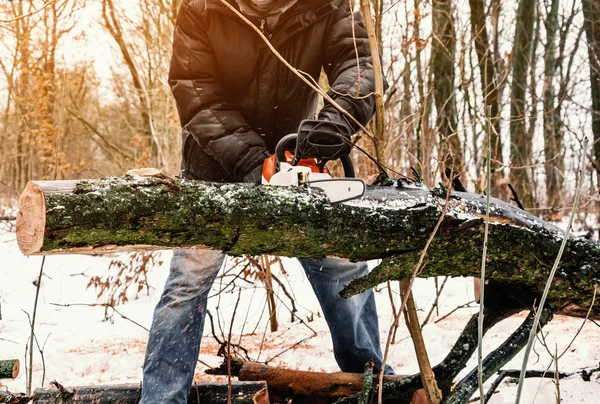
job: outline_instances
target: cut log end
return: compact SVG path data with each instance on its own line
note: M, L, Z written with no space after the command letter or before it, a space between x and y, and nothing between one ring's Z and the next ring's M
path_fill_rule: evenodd
M14 379L18 376L20 369L20 363L18 359L11 360L0 360L0 379Z
M46 204L43 189L33 182L29 182L21 195L19 202L19 210L16 217L16 230L18 246L23 254L30 255L39 252L43 246L46 218Z
M19 373L20 369L20 364L19 360L15 360L14 363L12 373L12 377L13 379L17 377Z

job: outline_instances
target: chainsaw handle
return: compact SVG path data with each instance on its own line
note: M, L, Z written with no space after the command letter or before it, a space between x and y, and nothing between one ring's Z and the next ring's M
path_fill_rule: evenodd
M285 136L278 142L275 149L276 162L277 166L280 162L286 162L285 152L288 151L294 152L296 147L297 134L293 133ZM355 172L353 163L349 155L347 155L340 158L344 171L344 176L347 178L355 178ZM297 160L294 158L292 165L296 165Z
M279 164L279 162L286 162L286 158L285 153L287 151L294 152L295 150L297 138L297 134L293 133L285 136L278 142L275 148L276 163Z
M353 178L355 177L355 173L353 163L349 155L347 155L340 158L344 171L344 174L346 178Z

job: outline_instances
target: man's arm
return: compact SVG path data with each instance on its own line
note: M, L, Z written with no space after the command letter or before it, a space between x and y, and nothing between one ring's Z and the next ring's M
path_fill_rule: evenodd
M361 98L375 91L374 69L373 69L368 37L361 14L357 13L353 16L347 1L342 1L336 14L325 43L324 69L330 82L331 89L328 93L336 102L353 116L364 126L369 122L375 112L375 99L373 95ZM327 102L319 115L319 119L348 121L333 107ZM353 122L349 122L354 132L358 131L358 126ZM384 85L387 90L387 84L384 77Z
M268 155L265 143L261 136L252 130L239 111L228 101L223 87L220 83L219 72L211 44L208 39L201 16L194 8L201 6L200 1L189 0L182 5L178 15L173 42L173 53L169 75L169 83L176 101L182 127L189 131L202 150L219 162L232 178L239 180L258 167Z

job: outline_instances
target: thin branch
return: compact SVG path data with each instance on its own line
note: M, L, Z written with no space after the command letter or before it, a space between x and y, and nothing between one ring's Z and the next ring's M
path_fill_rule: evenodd
M58 175L59 155L59 151L60 133L62 128L64 109L66 90L66 70L63 76L63 83L61 103L59 116L59 120L56 132L55 153L54 181L56 180Z
M46 256L43 256L37 281L33 312L31 322L29 344L30 342L29 357L28 379L26 391L28 396L32 395L31 394L32 388L32 376L33 354L33 342L35 339L35 324L40 290L42 277L45 263Z
M483 337L484 317L484 306L486 267L489 227L490 209L491 179L491 130L492 126L491 119L491 105L488 109L488 116L490 120L488 125L487 138L487 148L486 157L487 161L486 186L486 213L484 235L484 242L482 254L480 278L479 314L478 319L478 380L480 395L480 403L484 404L484 397L485 393L483 385L483 346L482 341Z
M434 372L433 372L420 327L414 299L411 291L406 291L405 288L408 284L409 280L405 279L401 281L401 294L409 294L404 311L404 318L413 343L426 396L430 404L439 404L442 400L442 394L437 384Z
M470 305L476 302L473 300L469 302L456 307L448 313L435 321L434 323L436 324L444 320L454 313L460 309L464 308L468 308L472 307Z
M437 286L437 277L435 278L436 282L436 288L437 290L435 299L425 319L421 325L422 329L429 321L432 315L434 310L439 309L439 300L446 284L448 280L450 277L445 276L443 281L439 288ZM439 315L439 311L438 311L436 315Z
M36 14L42 11L46 8L51 4L55 3L56 0L48 0L47 2L42 5L39 9L35 9L35 10L31 12L26 14L20 15L12 19L4 20L0 20L0 23L10 23L15 22L22 19L27 18Z
M558 359L563 358L561 357L565 355L581 332L587 321L591 313L593 307L595 303L596 296L598 291L598 285L596 285L594 291L594 292L591 303L585 318L584 319L581 325L574 336L570 342L560 355L556 358Z
M451 178L448 178L447 193L445 203L439 218L434 228L421 253L409 282L406 294L402 300L401 305L395 317L387 337L381 368L382 370L379 375L378 392L378 402L382 403L383 379L384 374L383 370L387 361L390 346L393 327L397 325L405 307L413 285L416 278L420 272L423 263L428 250L440 226L444 219L449 206L451 192L449 191L451 183Z
M227 348L227 368L228 386L227 399L227 403L230 404L232 399L232 395L231 372L231 342L232 330L235 317L237 310L241 297L241 287L238 291L238 296L234 308L231 321L228 335Z
M561 246L549 276L538 308L536 314L529 338L522 364L515 404L519 404L521 398L524 382L524 378L530 353L533 346L540 319L543 312L546 299L560 261L568 240L576 212L580 196L583 179L583 175L585 167L585 160L588 141L587 136L584 140L582 149L581 164L579 171L579 175L574 204L570 217L568 226L565 232Z
M68 304L50 303L50 305L62 307L80 306L95 307L99 307L110 308L122 318L125 320L129 321L134 324L143 329L147 332L150 330L136 321L124 315L115 308L114 305L107 303L93 303L89 304L85 303L72 303Z
M284 350L266 360L264 363L267 364L275 359L280 356L289 351L294 349L298 346L311 339L315 337L317 334L315 331L314 334L307 337L298 341Z
M96 135L101 139L104 144L127 160L131 162L135 162L135 159L122 151L120 147L112 143L102 134L90 123L80 116L75 112L67 108L67 110L70 114L79 121L91 132ZM113 156L109 154L110 158Z

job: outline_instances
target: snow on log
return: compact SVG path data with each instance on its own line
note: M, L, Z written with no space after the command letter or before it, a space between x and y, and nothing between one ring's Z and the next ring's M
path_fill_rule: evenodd
M400 181L391 186L370 187L362 199L334 205L304 187L278 187L241 184L216 184L178 179L155 170L146 170L121 177L76 181L38 181L29 183L22 194L17 219L17 240L25 255L38 254L79 253L101 254L106 252L195 247L218 249L233 255L250 254L266 254L317 259L332 256L354 260L383 259L382 264L368 276L351 283L346 290L346 295L357 293L387 280L405 278L412 273L419 256L443 211L447 192ZM490 281L517 291L526 308L541 293L564 236L560 229L505 202L492 198L488 252L487 276ZM478 276L480 267L485 211L485 197L468 193L452 192L443 222L427 253L426 264L420 276ZM550 295L551 304L558 310L570 307L573 312L585 313L591 302L595 286L600 278L600 243L572 237L568 243ZM600 313L595 307L592 315Z

